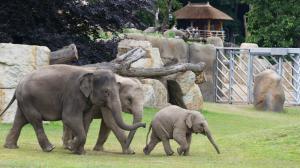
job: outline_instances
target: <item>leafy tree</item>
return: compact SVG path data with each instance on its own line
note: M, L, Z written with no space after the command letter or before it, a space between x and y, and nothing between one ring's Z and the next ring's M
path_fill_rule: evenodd
M248 29L250 34L246 41L258 43L259 46L272 47L300 47L299 39L300 39L300 0L244 0L251 5L251 9L247 16L248 16Z
M41 0L8 0L0 2L0 42L9 42L21 44L29 44L44 45L48 46L51 50L55 50L71 43L75 43L78 48L80 59L79 63L84 64L111 60L115 56L118 39L114 38L108 41L98 41L96 40L99 35L99 30L114 31L120 30L123 26L129 23L133 24L140 29L143 25L136 13L142 10L151 11L153 4L153 0L136 0L132 1L116 0Z
M172 14L173 12L183 6L181 4L179 1L180 0L157 0L156 2L156 6L157 10L159 10L160 21L162 29L166 29L170 27L173 21L173 25L175 19ZM172 16L172 18L169 17ZM169 22L172 21L171 23Z

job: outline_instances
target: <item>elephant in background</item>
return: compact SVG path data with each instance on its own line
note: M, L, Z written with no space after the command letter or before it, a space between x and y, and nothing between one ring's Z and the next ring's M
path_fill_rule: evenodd
M206 135L218 153L220 153L219 149L214 140L208 127L208 124L204 117L200 112L196 111L187 110L177 106L173 105L162 109L157 113L152 121L147 134L147 138L146 143L148 143L148 136L152 126L152 131L150 143L145 145L147 146L142 151L148 156L154 148L158 142L162 141L166 155L170 156L174 154L174 153L170 146L169 139L173 139L181 146L177 149L178 155L188 155L189 153L190 145L192 137L192 133L201 134Z
M122 111L133 115L133 125L142 121L144 100L142 85L138 79L132 78L128 78L117 75L115 75L117 82L119 86L119 91L120 99L122 107ZM104 150L103 146L107 139L111 131L114 133L118 140L121 145L123 153L126 154L132 154L135 152L129 148L130 144L135 134L136 130L131 130L127 138L124 130L117 125L113 118L112 113L107 109L100 109L94 106L93 110L93 118L102 118L102 120L96 145L94 147L94 151L102 151ZM71 130L64 126L63 145L68 148L68 143L73 137Z
M286 99L285 96L284 88L281 76L275 71L270 69L266 69L255 76L254 80L253 97L253 103L256 109L261 110L271 111L278 112L282 112L284 107L284 103Z
M121 106L117 84L114 74L108 70L89 71L81 67L66 65L52 65L34 71L22 79L19 83L17 87L13 98L2 114L6 111L13 102L17 98L18 106L13 125L6 139L4 147L9 148L18 148L17 143L22 127L28 123L32 125L35 131L39 143L44 152L51 152L55 147L50 143L44 131L42 121L53 121L62 120L64 124L71 129L75 137L71 144L74 154L84 154L84 145L86 141L86 135L88 128L88 121L92 118L91 107L96 106L108 109L119 127L128 130L134 130L146 124L141 123L130 125L125 124L121 115Z

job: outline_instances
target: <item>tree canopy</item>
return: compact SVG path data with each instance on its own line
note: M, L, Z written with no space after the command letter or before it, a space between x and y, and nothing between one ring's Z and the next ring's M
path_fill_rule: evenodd
M118 40L114 38L106 41L98 41L96 40L99 35L99 30L103 30L116 31L128 24L134 24L138 29L144 26L136 13L142 10L151 11L153 4L153 0L137 0L133 1L115 0L43 0L9 0L0 3L0 42L8 42L20 44L31 44L48 46L51 50L55 50L71 43L75 43L78 48L80 59L80 63L84 64L111 60L115 54L116 45Z
M247 20L249 35L246 41L258 43L259 46L270 47L300 47L300 0L245 0L245 2L249 3L251 7L250 11L247 15Z

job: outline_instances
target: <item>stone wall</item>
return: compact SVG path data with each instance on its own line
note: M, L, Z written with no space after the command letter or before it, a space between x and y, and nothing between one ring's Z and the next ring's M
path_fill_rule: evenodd
M49 65L50 57L50 51L47 47L39 46L24 45L14 44L0 43L0 111L4 110L13 96L16 87L18 83L25 75L38 68L45 65ZM2 122L8 123L12 122L14 117L17 106L15 102L7 111L2 118Z

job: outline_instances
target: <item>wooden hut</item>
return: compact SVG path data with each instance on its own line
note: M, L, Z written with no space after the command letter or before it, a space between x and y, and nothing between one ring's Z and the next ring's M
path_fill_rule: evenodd
M209 2L202 4L204 3L190 3L190 1L187 5L180 9L176 11L175 12L176 19L177 23L177 28L186 30L191 34L192 34L191 38L202 40L203 38L204 40L208 37L215 36L221 37L224 41L225 37L225 33L223 29L223 22L227 20L233 20L232 18L223 12L213 7L209 4Z

